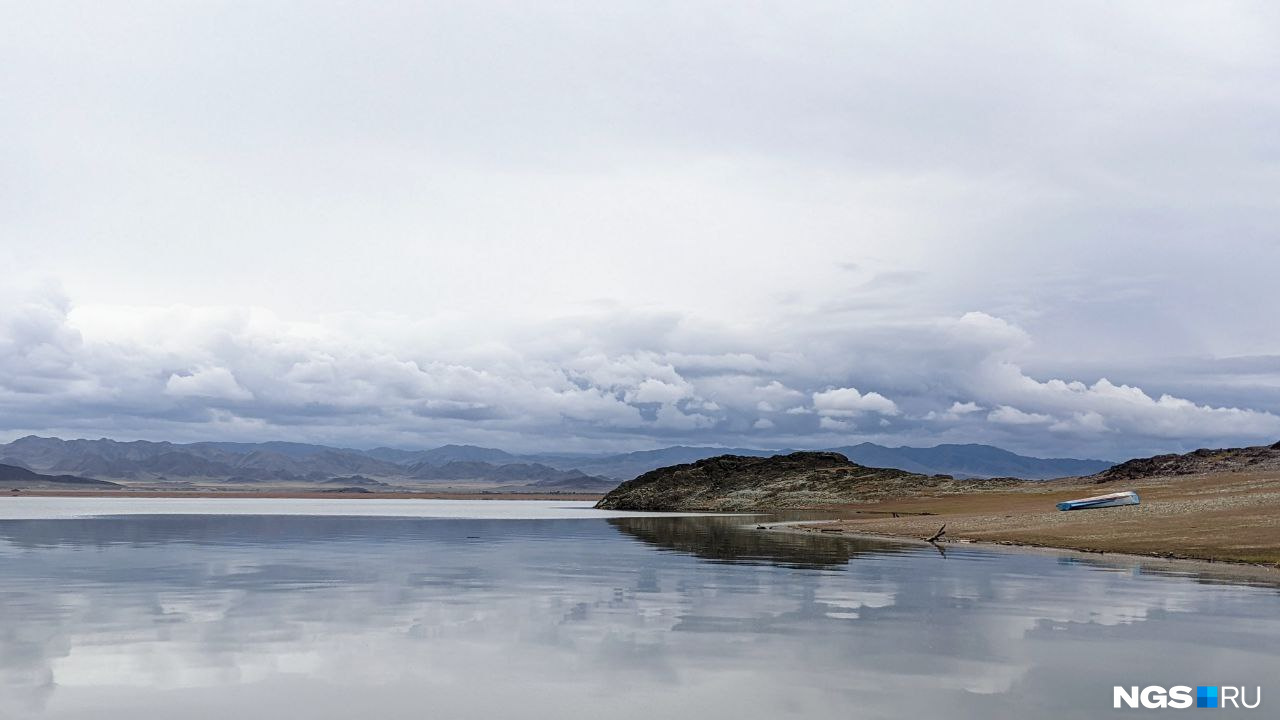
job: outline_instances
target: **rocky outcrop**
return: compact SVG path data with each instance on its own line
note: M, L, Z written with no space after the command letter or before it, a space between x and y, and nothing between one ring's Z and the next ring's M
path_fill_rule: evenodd
M1221 449L1200 449L1186 454L1168 454L1129 460L1090 477L1098 483L1166 476L1192 475L1253 470L1271 470L1280 471L1280 441L1272 445Z
M603 509L643 511L768 511L787 508L816 508L839 504L872 502L911 495L926 488L934 492L969 491L984 487L1005 487L1023 482L1015 479L959 481L947 475L925 475L893 469L867 467L853 463L841 454L829 452L797 452L765 458L730 455L723 455L691 463L657 469L624 483L604 497L595 507Z

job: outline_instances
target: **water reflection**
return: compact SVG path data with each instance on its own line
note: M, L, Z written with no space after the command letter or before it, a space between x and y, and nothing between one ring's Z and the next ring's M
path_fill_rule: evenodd
M813 536L777 535L740 529L741 519L453 520L407 518L139 516L115 519L0 521L0 717L85 718L449 717L612 718L900 717L914 714L959 717L1096 717L1109 714L1111 685L1225 682L1270 686L1280 667L1280 596L1271 588L1200 584L1193 579L1097 569L1051 556L998 554L961 549L944 559L929 551Z
M732 563L765 563L812 569L843 567L852 559L861 555L918 551L919 547L870 539L844 537L840 543L820 534L787 534L759 530L755 523L742 516L706 517L698 522L690 522L684 519L635 517L610 519L608 523L623 533L658 548L690 554L709 560ZM761 518L762 522L773 522L772 518Z

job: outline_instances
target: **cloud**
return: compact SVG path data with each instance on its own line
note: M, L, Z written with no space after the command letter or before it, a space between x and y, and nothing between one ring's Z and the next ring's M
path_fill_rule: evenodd
M1110 430L1105 418L1099 413L1095 411L1073 413L1069 419L1056 422L1049 426L1049 430L1056 432L1070 432L1093 433L1106 432Z
M1027 422L1023 415L1031 415L1036 423L1048 422L1055 417L1066 415L1071 418L1054 424L1053 429L1060 431L1098 432L1108 429L1130 434L1173 439L1203 437L1247 437L1261 439L1280 435L1280 417L1273 412L1235 407L1212 406L1165 394L1155 398L1136 386L1114 384L1104 377L1089 385L1083 382L1052 379L1041 381L1029 377L1017 366L1008 362L993 360L976 369L970 387L997 402L1015 404L1026 412L1009 407L1010 412L995 411L990 419L995 422Z
M821 448L829 432L888 444L987 442L1038 454L1116 457L1201 444L1247 444L1280 438L1279 407L1244 408L1146 391L1133 384L1032 377L1017 361L1035 345L1031 335L1012 322L984 313L898 321L843 319L838 326L824 313L800 314L767 337L689 318L611 310L549 323L534 336L515 328L477 343L464 327L440 319L348 314L298 322L259 308L77 306L55 288L37 288L0 307L0 433L188 440L281 438L364 446L472 442L516 449L632 449L677 443ZM1256 378L1257 362L1241 366Z
M850 417L869 412L892 416L899 414L899 409L893 401L876 392L861 393L854 387L827 390L813 394L813 406L822 417Z
M818 428L825 431L832 431L841 432L850 430L855 427L853 423L834 419L830 417L820 417L818 424Z
M172 374L164 386L164 394L176 397L199 397L211 399L236 400L240 401L253 399L253 394L240 385L233 374L225 368L215 367L211 368L199 368L189 374Z
M582 11L542 4L500 10L418 4L365 13L355 28L345 7L305 4L246 23L236 14L91 3L25 3L0 30L6 54L0 96L24 98L23 112L6 115L1 182L0 433L285 437L371 444L467 441L528 448L629 449L673 441L813 447L832 423L856 419L858 438L893 443L994 442L1025 451L1118 456L1280 437L1280 340L1271 332L1280 230L1274 161L1280 15L1264 4L1090 5L1070 15L1049 4L1011 3L992 13L944 5L826 3L755 8L713 0L695 12L623 0ZM1052 422L1000 423L1002 405Z
M1007 405L1001 405L987 415L988 422L1013 425L1023 425L1044 424L1052 422L1053 418L1049 415L1037 413L1028 413Z
M956 420L970 414L982 411L984 408L976 403L955 401L946 411L940 412L932 410L925 415L925 420Z

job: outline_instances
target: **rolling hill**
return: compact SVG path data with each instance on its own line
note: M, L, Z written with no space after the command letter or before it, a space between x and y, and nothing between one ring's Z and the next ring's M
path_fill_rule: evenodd
M122 486L111 482L69 475L44 475L19 466L0 464L0 488L9 489L83 489L96 488L100 489L119 488Z

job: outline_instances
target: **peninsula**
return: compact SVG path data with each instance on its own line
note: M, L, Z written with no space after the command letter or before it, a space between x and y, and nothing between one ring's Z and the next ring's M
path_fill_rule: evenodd
M768 458L723 456L648 472L608 493L596 506L606 509L768 512L799 509L819 509L839 514L839 520L788 527L802 531L900 537L927 538L945 524L947 539L1273 565L1280 565L1280 443L1268 446L1212 450L1131 460L1090 476L1033 481L1010 478L975 480L860 466L835 453L796 453ZM1118 490L1134 490L1142 497L1141 505L1075 512L1058 512L1056 502Z

